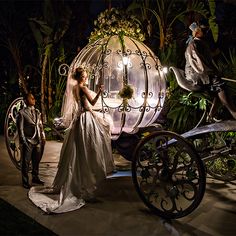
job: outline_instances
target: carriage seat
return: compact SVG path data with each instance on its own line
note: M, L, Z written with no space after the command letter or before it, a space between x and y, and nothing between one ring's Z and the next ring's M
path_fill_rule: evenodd
M197 91L195 92L199 91L202 91L203 89L203 87L202 86L198 84L194 84L192 81L188 80L185 78L185 74L183 70L172 66L172 67L169 68L169 70L173 71L174 74L178 84L180 87L188 91L193 91L191 92Z

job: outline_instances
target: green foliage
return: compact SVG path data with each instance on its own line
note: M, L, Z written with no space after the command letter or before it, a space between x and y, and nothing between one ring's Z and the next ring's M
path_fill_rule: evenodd
M48 120L52 120L56 117L60 116L60 111L63 99L64 91L65 93L66 81L66 77L64 76L56 76L55 75L54 80L55 86L54 84L55 89L53 95L53 104L51 108L49 109L48 116Z
M207 18L209 13L205 6L203 1L196 0L192 0L190 4L188 4L188 6L187 11L190 12L191 12L191 11L199 14L206 18Z
M94 22L95 29L91 33L89 38L89 42L93 42L97 40L98 39L114 35L119 35L121 34L127 36L132 37L140 41L144 41L144 35L142 32L141 27L139 23L136 19L135 16L128 14L123 10L119 10L115 8L110 8L112 9L108 9L103 12L99 14L98 18Z
M235 150L235 144L236 132L231 132L224 131L222 132L211 132L207 137L208 144L207 147L211 146L215 149L219 149L223 147L226 145L231 147L233 152L230 152L226 154L220 152L216 155L214 159L207 160L205 164L207 168L209 174L218 179L229 181L231 180L235 180L236 174L236 158L234 154Z
M210 12L210 16L208 17L208 21L212 34L214 41L217 42L219 33L219 29L218 25L216 21L216 16L215 12L216 8L216 4L214 0L210 0L209 2L208 0Z
M215 161L210 161L206 163L208 168L212 168L210 169L215 171L214 172L221 175L225 175L229 170L235 175L236 171L236 161L235 159L231 159L223 158L224 157L213 160Z
M58 112L58 108L60 105L59 99L63 99L58 89L64 88L59 76L55 67L55 62L62 62L62 58L65 59L64 50L64 46L62 42L62 39L68 29L70 24L71 14L72 13L69 7L64 4L64 2L59 2L61 3L56 5L50 0L45 0L43 6L43 18L30 18L29 21L30 26L36 42L37 42L39 58L39 67L41 71L41 89L40 87L41 95L41 109L42 115L44 120L50 120ZM53 101L54 98L57 101Z
M188 1L166 0L157 0L155 6L151 6L147 3L146 5L140 3L140 7L146 7L146 14L147 20L152 19L153 26L157 26L153 32L159 39L159 48L162 50L169 47L173 43L174 37L173 32L173 28L176 22L182 21L187 14L191 12L197 13L205 17L207 17L208 12L202 2L197 0L193 0L190 4ZM148 18L147 13L151 14ZM154 16L155 22L152 16Z
M172 95L168 102L170 107L167 117L171 122L170 128L175 131L181 133L191 129L195 126L200 119L203 112L207 109L207 105L210 101L200 93L193 93L191 92L187 94L183 93L185 94L176 93Z
M225 53L222 53L220 58L217 63L219 71L220 71L223 76L223 77L227 77L235 80L236 82L236 50L235 48L233 49L229 49L228 54L226 57Z
M226 80L226 88L228 96L234 101L233 97L235 96L236 92L236 50L234 49L229 49L228 55L226 56L223 52L221 55L217 63L218 69L221 73L224 78L231 80L231 81Z
M182 133L191 129L197 124L205 110L210 102L210 98L206 95L201 93L193 92L187 92L180 88L173 73L169 73L167 76L167 80L169 85L167 92L166 102L165 102L167 109L167 119L166 128L174 131L180 133Z
M176 64L177 60L178 62L179 60L180 55L178 55L176 42L175 40L168 46L170 47L166 47L161 50L162 49L157 49L157 54L163 66L167 66L169 67L171 65Z
M46 21L40 20L36 18L29 18L29 23L31 27L33 33L37 42L39 45L42 44L43 38L42 34L49 36L52 34L53 30L47 23Z
M123 90L120 90L118 94L121 98L126 99L131 99L133 95L134 90L133 89L130 85L123 85L125 86L121 89Z

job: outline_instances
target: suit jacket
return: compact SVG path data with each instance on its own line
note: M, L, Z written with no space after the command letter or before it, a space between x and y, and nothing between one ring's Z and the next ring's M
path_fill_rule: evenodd
M34 114L32 114L31 109L31 107L25 107L19 111L17 115L17 125L19 137L21 142L25 143L25 142L33 144L37 144L41 143L44 138L45 140L45 134L43 129L43 125L40 112L38 109L34 109Z

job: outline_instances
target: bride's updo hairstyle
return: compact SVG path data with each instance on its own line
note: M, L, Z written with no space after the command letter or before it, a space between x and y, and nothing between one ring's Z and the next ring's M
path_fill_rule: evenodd
M81 67L77 67L74 72L72 76L74 80L75 78L76 81L80 81L82 78L82 73L86 71L85 69Z

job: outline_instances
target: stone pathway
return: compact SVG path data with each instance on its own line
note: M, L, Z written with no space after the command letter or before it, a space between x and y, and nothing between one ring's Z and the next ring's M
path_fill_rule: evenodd
M167 222L150 212L150 211L139 198L133 186L130 169L130 162L119 156L115 157L116 164L119 171L108 178L98 191L98 196L99 202L87 204L79 210L63 214L55 215L47 215L33 205L27 198L27 190L21 187L21 179L19 170L15 168L10 159L6 150L3 136L0 136L0 197L12 204L20 210L47 228L59 235L100 236L134 236L179 235L208 236L235 235L236 229L236 182L230 183L224 183L207 177L207 183L206 192L202 201L198 208L191 214L183 218ZM49 183L53 180L56 170L61 144L55 141L47 141L43 158L40 167L41 178Z

